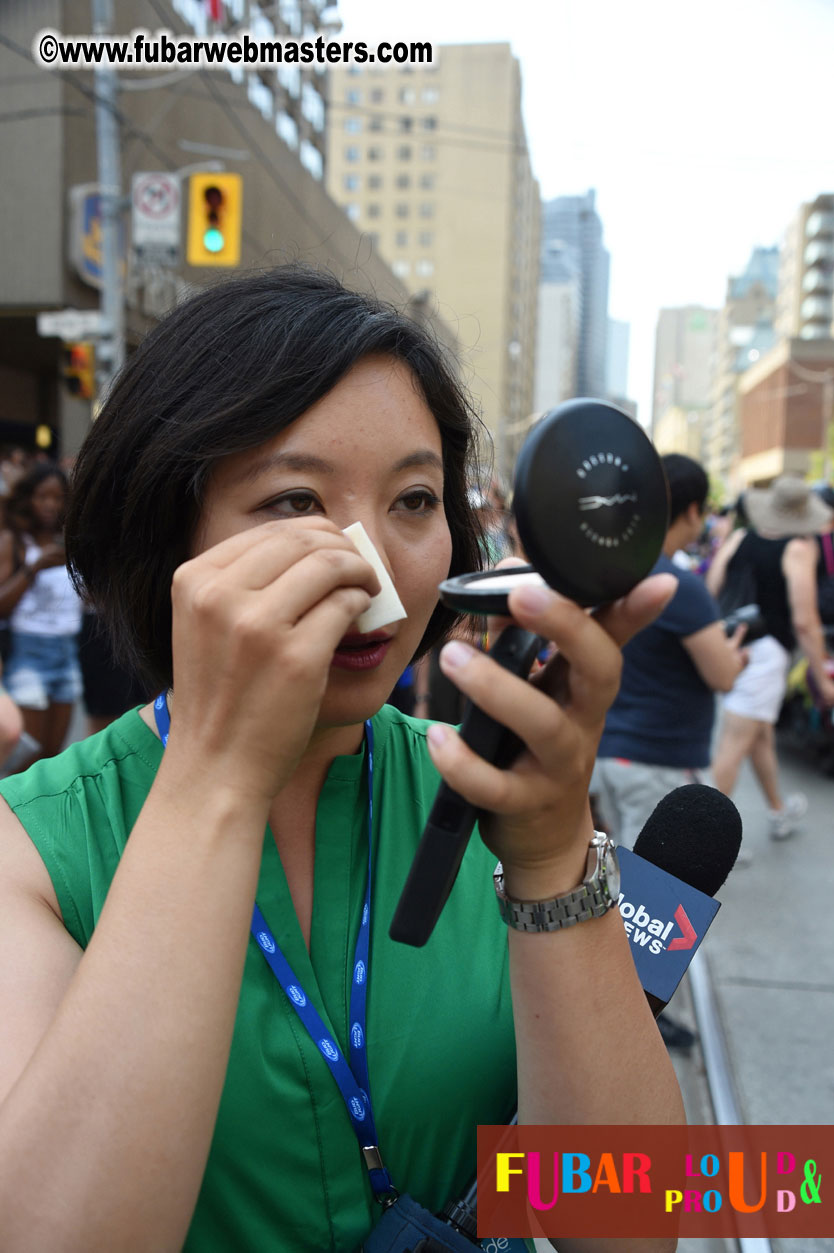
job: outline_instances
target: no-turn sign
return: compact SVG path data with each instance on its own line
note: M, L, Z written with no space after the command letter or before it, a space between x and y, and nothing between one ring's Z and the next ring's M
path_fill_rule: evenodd
M154 251L178 250L180 241L180 181L173 175L163 172L136 173L132 179L132 245L139 253L145 250Z

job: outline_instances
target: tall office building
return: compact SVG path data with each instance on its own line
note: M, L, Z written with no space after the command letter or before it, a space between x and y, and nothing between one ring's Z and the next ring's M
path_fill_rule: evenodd
M500 468L508 473L532 411L540 205L537 185L532 174L521 110L521 73L508 44L437 46L432 65L387 67L376 64L339 66L331 70L326 180L331 195L363 233L368 248L377 250L404 284L419 298L437 305L443 318L456 329L461 355L469 369L468 383L497 442Z
M548 244L546 259L543 263L538 295L539 300L534 403L536 412L543 412L577 395L576 388L581 311L581 277L578 262L572 248L558 240Z
M591 189L583 196L564 196L544 203L542 214L541 283L548 284L555 244L572 252L579 274L581 302L577 350L576 395L603 397L607 395L607 362L609 255L602 242L603 232L601 221L595 207L595 192ZM540 337L540 349L545 347Z
M688 306L660 311L656 333L652 433L655 439L664 422L664 415L673 410L685 414L689 434L686 449L664 449L664 451L689 451L691 455L701 458L705 424L712 400L712 384L718 325L718 311L700 306Z
M623 400L628 396L628 376L630 333L630 323L608 318L606 383L608 396L614 401Z
M729 277L725 302L719 314L712 405L704 433L705 464L714 482L721 485L728 496L735 496L743 485L740 478L741 432L739 413L739 380L744 371L757 362L775 343L777 335L774 325L780 260L778 247L755 247L743 274Z

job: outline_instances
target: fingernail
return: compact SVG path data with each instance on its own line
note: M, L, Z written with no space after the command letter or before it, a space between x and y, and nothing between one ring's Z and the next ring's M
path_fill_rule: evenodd
M519 604L521 609L532 614L543 612L551 602L551 592L546 589L533 586L520 587L514 594L514 597Z
M440 654L441 661L448 669L461 669L470 661L476 650L459 640L455 640L445 645Z
M432 724L427 731L427 737L431 744L436 747L440 747L445 741L448 735L448 730L446 726L439 724Z

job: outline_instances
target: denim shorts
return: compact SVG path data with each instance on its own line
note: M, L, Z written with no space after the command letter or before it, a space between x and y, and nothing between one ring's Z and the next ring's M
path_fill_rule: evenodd
M52 636L29 634L13 631L10 653L3 677L6 690L18 706L38 710L46 710L51 703L75 703L82 694L82 683L78 655L77 636Z

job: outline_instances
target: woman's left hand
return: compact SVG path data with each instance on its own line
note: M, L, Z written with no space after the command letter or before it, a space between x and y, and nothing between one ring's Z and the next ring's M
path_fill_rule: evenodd
M551 590L523 586L510 594L509 605L513 622L554 642L557 652L529 681L510 674L487 656L456 640L445 646L440 655L441 669L472 702L518 735L526 747L509 769L500 770L475 754L452 728L439 725L430 729L431 757L448 784L485 813L478 826L486 844L504 864L508 884L557 884L564 876L568 888L576 883L576 866L583 865L591 828L587 791L605 716L619 689L622 645L652 621L668 603L678 584L672 575L655 575L636 586L629 595L592 615ZM509 620L500 618L489 625L500 630Z

